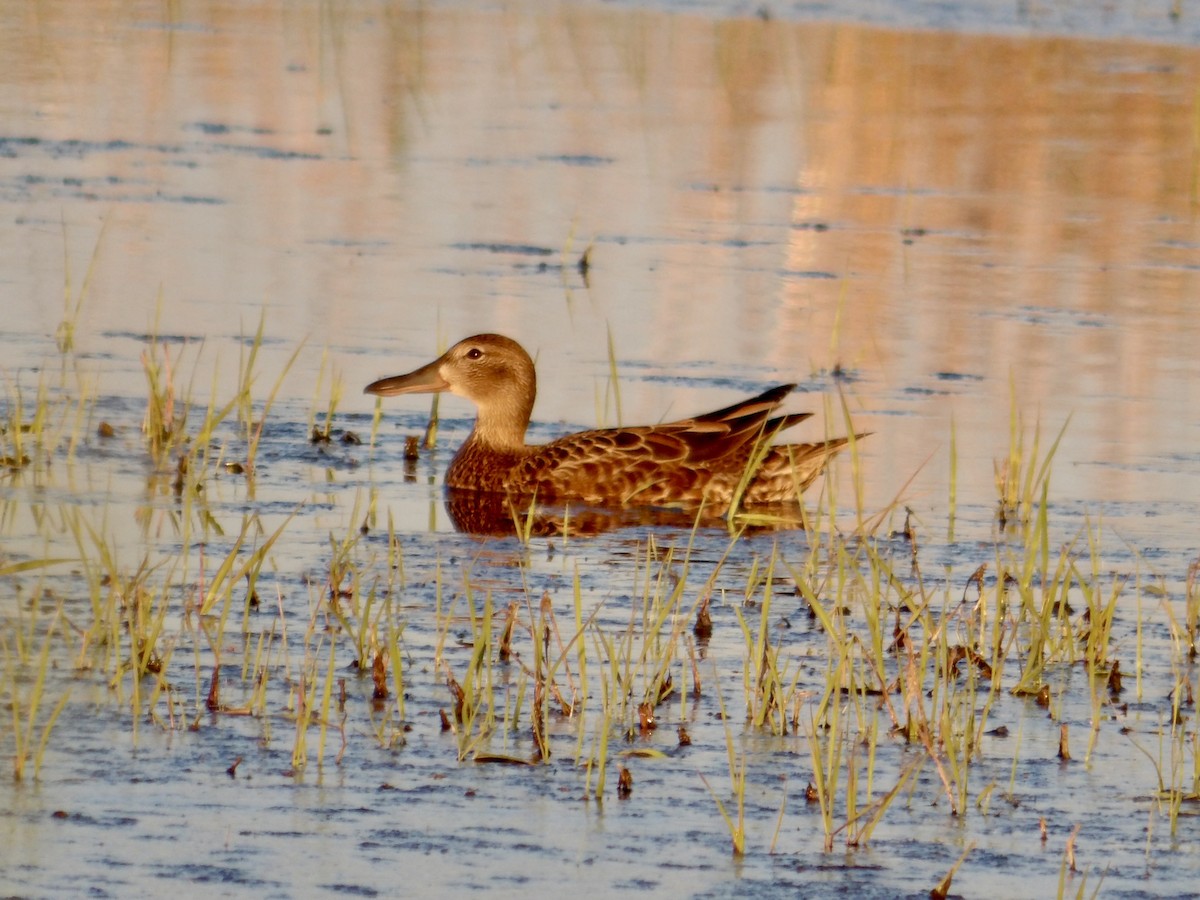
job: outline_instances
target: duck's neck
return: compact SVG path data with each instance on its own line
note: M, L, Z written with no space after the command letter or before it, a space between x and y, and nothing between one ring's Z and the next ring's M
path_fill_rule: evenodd
M493 451L505 453L520 453L526 449L525 437L532 410L532 399L526 402L522 397L495 401L479 408L476 422L469 440Z
M536 388L531 371L526 377L516 376L511 384L506 384L504 390L496 390L485 397L473 396L477 409L477 419L469 440L491 451L503 453L522 453L526 450L525 438L536 395Z

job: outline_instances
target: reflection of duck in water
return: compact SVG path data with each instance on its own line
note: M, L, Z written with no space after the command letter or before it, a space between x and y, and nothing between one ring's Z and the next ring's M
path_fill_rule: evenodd
M539 504L579 503L595 507L699 507L718 515L731 509L793 502L820 473L830 456L850 441L845 437L817 443L766 445L776 433L809 417L810 413L771 415L794 385L780 385L734 405L700 416L654 426L610 428L573 433L543 445L526 445L525 437L536 395L536 377L532 359L517 342L496 334L482 334L460 341L438 359L410 373L376 380L364 392L385 396L408 393L449 391L471 400L478 408L475 427L450 464L445 480L453 508L456 504L465 515L453 517L464 531L489 531L472 511L503 510L510 523L509 498L532 498ZM472 498L463 492L485 492L495 496Z

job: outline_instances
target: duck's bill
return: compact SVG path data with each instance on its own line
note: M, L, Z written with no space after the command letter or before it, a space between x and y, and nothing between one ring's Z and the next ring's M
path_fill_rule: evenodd
M449 385L440 372L440 360L407 374L386 377L373 382L364 388L364 393L387 396L409 393L419 393L440 392L448 389Z

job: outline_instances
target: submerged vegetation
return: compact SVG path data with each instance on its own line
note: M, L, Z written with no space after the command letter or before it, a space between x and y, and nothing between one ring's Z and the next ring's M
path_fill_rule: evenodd
M967 503L953 483L945 536L898 503L882 510L838 513L835 477L809 496L805 530L772 530L769 520L734 520L728 533L712 529L627 531L596 554L591 539L516 537L472 545L471 555L418 552L392 519L389 478L417 465L390 442L380 444L378 414L357 420L370 439L334 427L342 384L335 375L307 418L274 416L279 385L299 347L265 394L256 394L263 325L243 345L235 395L199 404L182 386L182 353L151 337L142 354L147 396L142 420L104 420L100 395L74 367L70 322L59 330L63 366L44 369L35 388L7 381L0 411L0 574L7 598L0 610L1 695L7 714L0 745L15 780L39 777L57 741L69 742L73 717L92 715L90 703L73 702L82 685L99 686L136 743L142 728L187 735L236 718L266 747L290 747L289 777L340 766L355 741L403 756L414 730L437 736L450 761L533 767L568 762L588 803L638 802L641 779L666 766L699 794L736 855L780 852L790 823L807 822L824 851L874 844L890 816L936 815L967 824L938 892L970 863L975 821L1031 801L1021 773L1047 757L1087 768L1115 741L1148 764L1130 775L1125 807L1175 838L1183 814L1200 799L1200 731L1192 708L1200 601L1200 561L1183 573L1157 574L1131 550L1125 571L1111 570L1103 521L1087 517L1062 539L1050 499L1051 466L1066 425L1046 448L1012 403L1010 443L997 467L991 541L954 542ZM1057 822L1063 873L1076 871L1074 822ZM288 480L315 468L300 497ZM98 491L95 470L114 472ZM858 454L847 462L858 485ZM1143 715L1130 721L1131 696Z

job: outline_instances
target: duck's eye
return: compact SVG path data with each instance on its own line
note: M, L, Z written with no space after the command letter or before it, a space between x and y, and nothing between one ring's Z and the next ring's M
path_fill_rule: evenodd
M475 360L480 359L483 355L483 351L478 348L472 348L467 352L466 356L468 359Z

